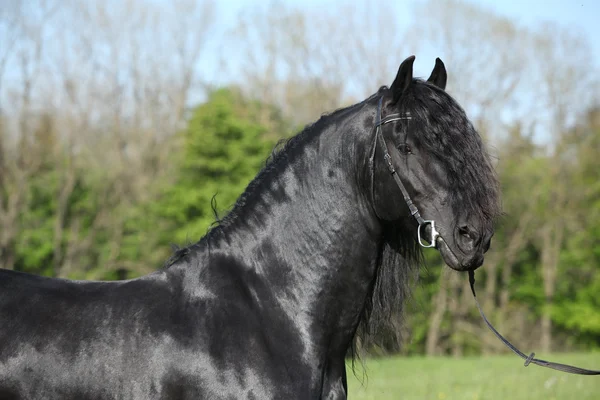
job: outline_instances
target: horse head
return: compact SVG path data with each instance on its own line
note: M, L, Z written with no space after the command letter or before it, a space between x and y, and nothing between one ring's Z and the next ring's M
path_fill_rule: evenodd
M378 217L384 222L409 224L413 227L414 239L426 247L437 247L448 266L459 271L475 269L482 265L485 252L489 249L495 217L500 213L498 182L480 136L470 122L462 108L445 90L447 75L443 62L438 58L428 81L413 78L414 56L406 59L400 66L396 77L389 90L385 90L380 99L376 117L370 166L372 170L370 185L372 192L373 207Z

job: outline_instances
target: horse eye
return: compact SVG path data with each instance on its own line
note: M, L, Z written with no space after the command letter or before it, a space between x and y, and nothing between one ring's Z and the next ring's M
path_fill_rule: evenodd
M398 145L399 152L400 151L405 154L412 154L412 153L411 149L409 145L405 143Z

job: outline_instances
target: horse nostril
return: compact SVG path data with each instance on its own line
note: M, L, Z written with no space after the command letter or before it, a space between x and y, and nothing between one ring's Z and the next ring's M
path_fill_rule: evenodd
M471 236L471 230L467 227L469 226L460 226L458 229L459 234L464 237L470 240L474 240L473 239Z
M483 250L485 252L487 252L489 249L491 245L491 239L489 239L484 243Z

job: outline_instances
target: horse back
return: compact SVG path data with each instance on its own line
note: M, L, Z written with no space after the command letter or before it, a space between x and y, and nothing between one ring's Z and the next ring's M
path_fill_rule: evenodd
M7 270L0 270L0 398L29 399L152 398L152 379L168 374L170 342L172 324L168 323L172 301L170 287L160 280L148 278L117 282L87 282L48 278ZM131 386L131 381L139 381L140 387ZM157 389L162 385L153 385Z
M204 273L202 283L181 275L174 266L166 273L157 273L135 280L115 282L84 282L45 278L12 271L0 270L0 399L135 399L308 398L307 392L319 390L312 381L314 372L306 367L302 358L303 346L298 332L279 308L271 292L262 284L253 284L252 274L244 276L233 261L214 263L214 268ZM196 289L191 295L187 287L191 281ZM254 296L261 292L261 301Z
M43 277L9 270L0 270L0 357L13 345L29 342L33 345L38 341L57 343L61 338L70 342L90 340L97 334L118 334L118 326L126 327L135 322L143 315L147 316L159 308L167 306L170 299L170 291L166 285L143 279L115 282L75 281Z

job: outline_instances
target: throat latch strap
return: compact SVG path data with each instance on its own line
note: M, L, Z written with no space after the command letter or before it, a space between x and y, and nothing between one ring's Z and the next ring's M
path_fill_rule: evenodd
M541 366L572 374L589 375L600 375L600 370L590 370L581 368L574 366L547 361L535 358L535 353L532 353L528 356L513 345L498 332L492 325L486 317L477 299L474 286L475 284L474 271L470 270L469 273L469 281L471 289L473 295L478 309L484 321L491 331L512 351L520 357L525 360L524 366L527 366L532 363Z

